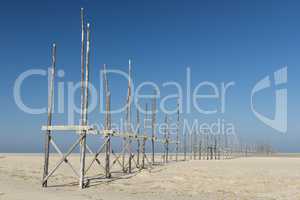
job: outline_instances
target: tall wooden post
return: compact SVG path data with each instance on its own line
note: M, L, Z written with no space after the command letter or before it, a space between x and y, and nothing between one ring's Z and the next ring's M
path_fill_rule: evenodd
M106 136L105 135L106 140L105 151L105 177L107 178L111 178L110 167L110 161L111 145L111 136L110 134ZM112 129L108 129L106 130L110 130Z
M165 149L165 153L164 157L165 159L165 163L168 163L169 149L169 126L168 121L168 117L166 114L165 119L165 126L166 124L164 136Z
M140 139L138 136L137 143L137 167L141 166L140 165L140 157L141 143ZM137 128L137 134L139 137L140 133L140 117L139 108L137 108L136 118Z
M156 123L156 97L154 97L152 101L152 134L151 138L152 152L152 164L156 163L155 162L155 139Z
M145 155L146 157L145 152L146 154L145 149L146 141L146 137L143 137L142 150L142 161L141 168L144 169L145 167Z
M129 74L128 87L128 96L127 119L127 132L131 134L132 133L131 124L131 60L129 60L128 67ZM129 159L128 163L129 163L128 173L131 173L132 169L132 157L131 146L132 140L129 136L128 140L129 150Z
M85 45L84 42L85 37L84 22L84 10L85 9L81 8L81 117L80 124L83 125L84 125L84 121L85 115L84 117L85 97L85 81L84 83L85 77L85 70L84 63L85 65L84 58ZM82 162L83 158L82 153L84 153L83 150L82 145L84 145L82 141L80 143L81 148L80 146L80 177L79 184L80 188L83 188L83 175L81 178L82 173L81 170L83 169ZM81 134L84 134L82 130Z
M128 160L129 158L128 163L128 173L131 173L132 171L132 157L133 157L131 149L132 140L130 136L128 139L129 152L129 156Z
M217 159L217 139L215 134L214 136L215 143L214 146L214 157L216 161Z
M206 144L206 152L207 160L209 160L209 137L207 133L206 136L206 142L205 140Z
M126 151L127 141L126 137L123 137L123 143L122 147L123 145L122 159L122 170L124 174L126 172L125 165L125 159Z
M144 169L145 167L145 155L146 157L145 152L146 154L145 149L146 142L147 128L147 123L146 123L148 119L148 105L146 102L145 108L145 112L144 127L144 134L142 146L142 163L141 168Z
M131 161L132 157L131 147L127 145L131 145L131 139L132 138L128 137L129 138L123 137L123 146L122 165L122 170L125 174L126 171L129 172L130 174L131 168ZM126 116L125 129L127 133L130 132L131 128L131 107L131 60L129 60L128 71L128 89L126 103L126 108L127 106L126 112ZM129 150L129 156L128 161L129 167L129 171L127 171L125 168L125 159L126 151L127 147Z
M103 85L104 83L105 99L105 103L106 101L105 108L105 130L111 130L111 125L110 106L110 98L111 96L108 85L108 81L106 71L106 66L104 63L104 80ZM106 140L105 147L105 176L106 178L110 178L111 177L110 168L110 162L111 144L111 136L110 134L106 134L105 137L105 142Z
M200 136L202 136L200 132L199 137L199 158L197 159L201 160L202 158L202 137Z
M183 148L184 152L184 161L186 161L187 157L187 135L185 130L183 137L184 136L183 140L184 138L184 144Z
M220 155L221 151L220 153L221 149L221 135L219 132L218 137L218 150L217 148L218 156L218 160L220 160Z
M84 112L83 111L84 117L83 123L86 127L88 118L87 119L88 113L88 109L89 83L89 68L90 48L90 25L88 22L87 27L87 31L86 56L85 79L85 93L84 110L83 108ZM86 130L81 133L83 136L80 144L80 182L79 184L80 188L84 188L84 182L85 168L85 164L86 144Z
M85 93L84 86L84 82L85 76L84 78L85 73L84 64L84 55L85 47L84 40L85 36L84 23L84 10L85 9L81 8L81 122L80 120L81 125L83 125L84 113L84 104L85 96L84 98Z
M51 126L52 122L52 112L53 102L54 90L54 86L56 58L56 46L57 45L53 44L52 49L52 64L50 80L49 84L48 97L48 114L47 125L50 126ZM44 152L44 168L43 179L48 175L49 159L50 142L51 138L51 132L52 131L48 130L45 135ZM45 187L47 187L47 181L48 180L44 181L42 186Z
M179 100L178 98L177 105L177 125L176 140L176 162L178 161L179 145L179 127L180 115L179 117L180 111L179 104Z
M194 138L193 136L193 159L196 160L197 150L197 135L195 131L193 134Z
M190 157L191 161L193 158L193 132L190 133L190 139L189 137L190 141Z

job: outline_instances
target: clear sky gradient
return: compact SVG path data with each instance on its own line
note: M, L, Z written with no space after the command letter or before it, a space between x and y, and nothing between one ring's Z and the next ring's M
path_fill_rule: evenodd
M176 81L186 86L185 74L187 65L192 70L192 86L195 87L200 81L210 81L216 83L235 81L235 86L228 91L225 113L206 116L194 112L184 116L190 119L196 118L205 121L212 121L218 118L222 118L235 125L237 133L242 140L251 142L260 141L270 142L280 151L300 152L300 110L299 106L300 64L300 1L255 0L251 1L241 0L214 0L210 1L194 0L187 1L171 0L160 1L156 0L104 1L100 0L40 1L29 0L23 1L10 0L1 2L0 11L0 87L1 111L0 152L41 152L43 143L41 125L46 124L46 115L32 115L24 113L16 106L13 96L13 88L16 78L24 71L33 68L45 69L51 64L50 51L52 42L57 42L57 68L65 70L65 77L58 81L79 81L80 75L80 8L84 6L92 31L91 64L91 80L97 87L99 83L99 70L105 62L109 68L127 70L127 62L130 57L133 61L134 82L153 81L160 84L166 81ZM250 98L251 90L257 81L281 68L288 65L288 130L286 134L282 134L259 121L253 114L250 108ZM22 87L22 96L25 103L34 107L47 106L47 78L35 76L27 80ZM270 88L257 97L257 109L272 117L275 105L274 88ZM110 83L113 97L113 106L124 103L126 92L126 83L118 80ZM104 118L96 112L90 116L90 122L96 122ZM163 95L173 92L173 89L163 89ZM213 106L215 102L209 102L207 106Z

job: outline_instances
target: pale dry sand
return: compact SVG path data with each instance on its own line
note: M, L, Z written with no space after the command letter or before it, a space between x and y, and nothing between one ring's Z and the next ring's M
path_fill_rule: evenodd
M61 200L71 199L75 200L80 199L88 199L95 200L108 199L112 200L117 199L128 200L133 199L137 200L158 199L176 200L177 199L190 199L199 200L203 199L236 200L269 200L273 199L300 200L300 158L271 157L267 158L238 158L231 160L214 160L210 161L204 160L199 161L173 162L165 166L157 166L150 172L147 170L134 174L129 177L124 177L108 183L103 181L93 182L89 188L80 191L77 186L70 184L76 180L66 164L49 181L50 188L41 188L41 179L43 159L41 155L0 155L0 200L38 200L42 199ZM71 161L78 168L78 158L74 157ZM56 157L52 162L52 165L60 157Z

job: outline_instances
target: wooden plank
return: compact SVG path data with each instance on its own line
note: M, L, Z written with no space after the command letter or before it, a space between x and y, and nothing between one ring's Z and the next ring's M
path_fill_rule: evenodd
M88 131L93 131L94 129L94 128L90 126L74 125L49 125L45 126L42 126L41 130L44 131L70 131L74 132L75 130L75 132Z

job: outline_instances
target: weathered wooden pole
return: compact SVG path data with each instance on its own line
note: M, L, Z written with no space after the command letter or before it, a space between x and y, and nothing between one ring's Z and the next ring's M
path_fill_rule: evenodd
M143 137L142 148L142 160L141 169L144 169L145 167L145 158L146 154L145 156L146 152L145 151L146 139L147 141L146 137Z
M48 114L47 125L50 126L51 126L52 122L52 116L54 89L55 70L56 64L56 44L54 43L52 47L52 56L51 54L52 60L52 64L50 80L49 81L51 82L48 82L49 86L48 93ZM52 131L48 130L45 135L44 152L44 167L43 180L48 176L49 158L50 143L51 137L51 132ZM43 187L47 187L47 181L48 180L44 181L42 185Z
M106 136L106 140L105 155L105 174L106 178L111 178L110 167L110 162L111 146L111 136L110 134ZM111 120L110 113L108 113L108 130L111 130ZM110 95L108 95L108 103L109 111L107 112L110 112Z
M84 114L85 98L85 81L84 83L85 77L85 68L84 63L85 65L84 58L85 45L84 42L85 37L84 22L84 10L85 9L81 8L81 118L80 123L81 125L85 125L84 122L84 118L85 118ZM81 170L83 169L82 162L83 164L83 158L82 154L84 150L83 151L82 145L84 145L82 141L80 141L80 168L80 177L79 184L80 188L83 188L83 177L84 175ZM81 135L84 134L82 130Z
M221 149L221 135L219 132L218 137L218 151L217 149L218 153L218 160L220 160L220 155L221 151L220 153Z
M165 159L165 163L168 163L169 149L169 130L168 117L166 114L165 119L165 128L164 139L165 149L165 153L164 157Z
M123 137L123 144L122 159L122 170L124 174L126 172L125 163L125 159L126 151L127 141L126 137Z
M199 150L198 148L199 154L199 158L197 159L201 160L202 158L202 137L200 136L202 136L200 132L199 137Z
M213 158L213 151L214 141L211 134L209 136L210 145L209 143L210 150L210 154L209 155L211 161Z
M167 123L167 141L166 139L167 145L167 163L169 159L169 150L170 136L170 126L168 116L166 116L167 118L166 117Z
M84 55L85 47L84 40L85 36L84 23L84 10L85 9L81 8L81 121L81 125L83 125L84 113L84 92L85 94L84 85L84 78L85 73L84 64Z
M193 158L193 132L190 133L190 139L189 137L190 141L190 160L194 159Z
M123 137L123 146L122 165L122 170L125 174L125 172L129 172L130 174L131 168L131 162L132 156L130 144L131 139L129 138ZM131 111L131 60L129 60L128 67L128 89L126 103L126 110L125 129L127 133L130 133L131 125L130 123L131 119L130 120L131 114L130 115ZM128 152L129 156L128 161L129 167L129 171L127 171L125 167L125 163L126 149ZM129 152L128 150L129 148Z
M132 173L132 161L133 155L131 149L132 140L130 136L128 139L128 144L129 154L128 152L129 155L128 160L129 158L128 163L128 173Z
M138 138L137 141L137 167L141 166L140 165L140 157L141 143L140 138ZM137 135L139 136L140 134L140 117L139 108L137 108L136 118L137 128Z
M180 115L179 100L178 98L177 103L177 124L176 139L176 162L178 161L179 145L179 128L180 118L179 114Z
M129 60L128 65L129 80L128 81L128 99L127 116L127 132L131 134L132 134L131 123L131 60ZM132 155L131 146L132 140L130 136L128 139L128 148L129 158L128 162L129 164L128 169L128 173L131 173L132 171Z
M214 157L216 161L217 159L217 139L215 134L214 136L215 143L214 146Z
M106 71L106 65L104 63L104 82L105 100L105 130L111 130L111 125L110 108L110 97L111 97L108 85L108 81ZM110 134L106 134L105 137L105 176L106 178L110 178L111 177L110 168L110 162L111 144L111 136Z
M146 157L145 153L146 155L145 148L146 143L147 127L147 123L146 123L148 119L148 105L146 102L145 107L145 112L144 127L144 134L142 146L142 163L141 168L144 169L145 167L145 155Z
M143 137L142 150L142 162L141 169L145 169L145 165L146 151L146 146L145 148L146 144L146 139L147 141L146 137Z
M89 69L90 49L90 25L88 22L87 26L87 30L86 51L86 57L85 77L85 91L84 110L84 117L83 123L85 126L89 123L87 123L88 117L88 106L89 86ZM81 132L82 136L83 136L80 144L80 182L79 184L80 188L84 188L84 182L85 168L85 164L86 144L86 135L87 131L85 130Z
M197 138L198 134L197 136L196 132L194 132L193 147L193 159L196 160L197 150Z
M206 148L207 160L209 160L209 151L210 153L209 146L209 137L207 133L206 136Z
M152 129L151 142L152 150L151 148L152 152L152 164L156 163L155 162L155 139L156 123L156 97L154 97L152 101Z

